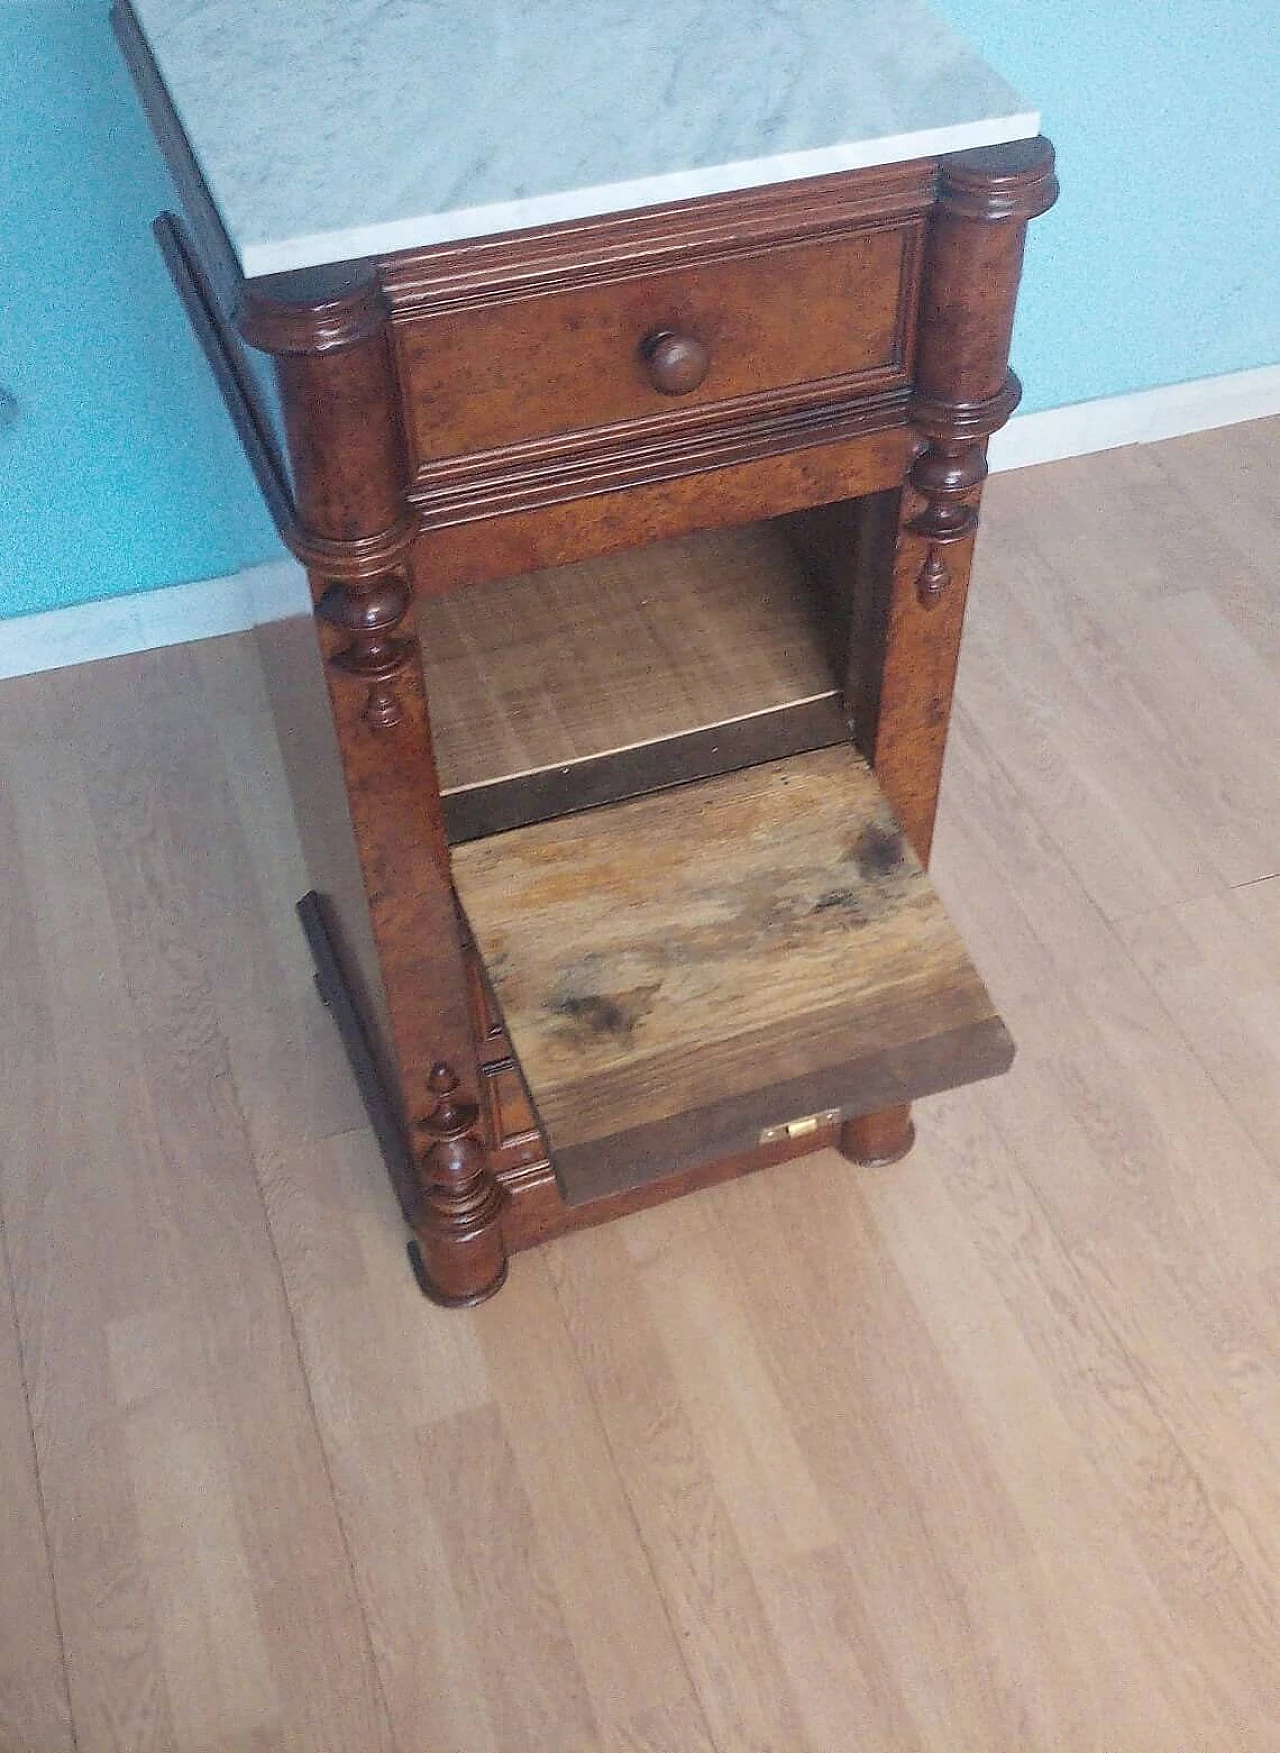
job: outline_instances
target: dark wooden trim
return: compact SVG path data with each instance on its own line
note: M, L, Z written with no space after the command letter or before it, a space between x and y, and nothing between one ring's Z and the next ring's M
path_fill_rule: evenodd
M569 1206L564 1202L549 1161L544 1160L517 1170L499 1171L498 1176L510 1196L503 1220L504 1241L510 1254L532 1248L558 1237L610 1222L627 1215L835 1146L839 1129L830 1125L798 1141L781 1141L663 1177L628 1191L605 1195L584 1204Z
M239 339L221 310L200 259L189 240L180 218L165 212L154 221L153 232L184 309L209 364L265 502L283 540L290 543L295 534L295 511L287 463L280 452L271 420L264 405L259 387L243 358Z
M337 946L337 934L326 897L312 891L300 899L295 908L315 964L317 993L333 1016L367 1114L407 1221L412 1223L416 1214L419 1194L413 1157L400 1106L383 1081L368 1033L356 1003L351 982Z
M412 592L393 558L408 551L413 526L404 504L404 460L383 306L354 299L321 312L315 324L316 348L276 355L295 483L300 551L324 558L327 570L309 574L332 713L382 980L406 1126L416 1146L416 1128L428 1126L427 1150L417 1156L413 1219L428 1277L443 1297L454 1303L495 1289L501 1198L487 1168L485 1148L468 1126L455 1133L452 1115L474 1108L480 1082L466 975L453 895L418 641L413 633ZM444 1093L437 1076L443 1064L457 1083ZM375 327L366 320L370 308L384 314Z
M896 1105L849 1119L840 1127L837 1147L847 1160L865 1167L886 1167L901 1160L912 1150L916 1135L909 1105Z
M217 302L224 310L232 311L242 278L240 264L218 208L198 166L129 0L115 0L110 12L111 25L156 140L175 184L208 278L214 286Z
M778 708L709 728L692 731L556 767L445 793L442 800L450 840L454 845L543 820L848 740L849 730L835 691L831 695Z
M858 436L741 460L729 467L625 483L617 491L422 531L412 557L416 587L422 595L440 594L697 531L779 517L805 508L899 487L913 454L911 428L900 424Z
M435 1103L421 1125L428 1141L420 1173L423 1195L414 1240L408 1252L419 1286L430 1300L445 1308L473 1306L491 1298L504 1285L509 1265L500 1221L508 1195L490 1172L486 1149L479 1136L480 1108L459 1095L459 1081L449 1065L440 1062L432 1070L427 1084Z
M854 620L849 672L862 696L853 703L858 739L919 857L927 864L932 842L990 433L1002 426L1019 402L1020 385L1008 362L1027 222L1050 207L1058 194L1052 145L1039 138L953 155L939 162L939 199L931 221L918 326L912 420L921 440L900 499L898 529L892 546L874 508L863 527L881 555L871 604ZM886 1109L842 1130L841 1145L857 1161L892 1161L909 1149L914 1133L906 1106L886 1104Z

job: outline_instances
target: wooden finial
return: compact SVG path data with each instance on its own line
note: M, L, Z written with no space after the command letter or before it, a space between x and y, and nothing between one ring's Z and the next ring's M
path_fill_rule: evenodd
M940 600L951 580L951 572L941 547L935 543L930 548L916 580L916 590L917 598L923 607L931 608Z
M421 1165L422 1205L415 1227L420 1248L410 1244L410 1255L421 1289L432 1300L449 1308L483 1302L500 1288L508 1271L500 1219L508 1196L489 1170L487 1150L475 1132L480 1114L476 1103L457 1099L460 1082L451 1065L437 1061L428 1077L428 1090L435 1099L430 1114L420 1124L430 1140Z
M407 584L398 574L390 573L368 580L333 583L321 599L317 611L328 623L350 635L350 642L335 653L331 661L347 672L370 682L363 718L374 729L389 729L400 722L404 714L393 679L408 667L412 650L409 640L393 636L408 610L411 598Z

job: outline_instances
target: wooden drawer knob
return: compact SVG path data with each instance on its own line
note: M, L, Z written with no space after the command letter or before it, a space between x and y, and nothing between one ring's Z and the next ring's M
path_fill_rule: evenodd
M651 385L660 393L668 395L687 394L700 386L706 377L710 363L709 351L695 336L663 328L652 333L641 344L641 354L646 364Z

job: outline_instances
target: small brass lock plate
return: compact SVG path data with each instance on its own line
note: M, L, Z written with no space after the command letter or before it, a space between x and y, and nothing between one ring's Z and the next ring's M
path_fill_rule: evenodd
M763 1128L759 1137L759 1143L763 1145L786 1141L798 1140L839 1122L842 1112L838 1109L829 1109L812 1114L801 1116L779 1124Z

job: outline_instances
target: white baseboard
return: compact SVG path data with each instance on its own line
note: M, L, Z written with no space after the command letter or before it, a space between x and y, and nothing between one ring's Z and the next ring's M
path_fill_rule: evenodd
M1004 471L1135 444L1145 444L1280 414L1280 364L1072 405L1039 413L1016 416L989 443L989 461L992 471Z
M282 559L229 576L0 621L0 679L244 630L309 610L309 596L303 570L292 560ZM1004 471L1134 444L1145 444L1280 413L1280 369L1278 365L1018 416L991 439L991 470Z
M263 622L310 608L305 576L297 563L287 559L251 568L239 573L0 621L0 679L61 668L87 662L246 630Z

